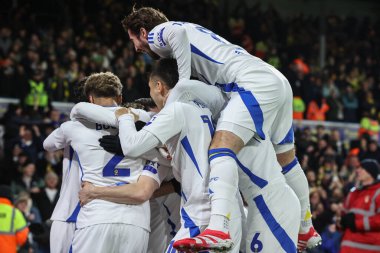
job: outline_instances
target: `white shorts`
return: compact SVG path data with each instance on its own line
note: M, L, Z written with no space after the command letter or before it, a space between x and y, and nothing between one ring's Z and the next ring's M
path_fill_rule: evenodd
M52 253L56 253L69 252L73 237L75 229L75 223L71 223L62 221L54 220L51 227L50 234L50 252Z
M151 200L150 199L151 213L151 231L149 239L148 253L164 252L180 228L181 225L180 220L180 213L181 197L176 193L171 193L171 194Z
M150 203L151 217L150 221L150 225L151 231L149 236L148 249L147 253L164 252L167 246L170 241L170 239L168 239L168 230L161 213L160 205L154 198L149 201Z
M297 253L297 242L300 223L300 204L298 198L290 187L284 183L277 183L275 184L270 184L263 189L260 194L252 198L245 199L248 203L248 229L246 241L246 253L252 252L261 253L280 253L284 252L289 253Z
M230 93L230 100L222 112L217 125L216 131L224 130L232 132L241 138L245 145L254 135L261 139L269 138L275 144L291 144L295 141L292 127L293 107L293 97L291 88L289 83L286 79L275 76L271 76L272 80L261 87L258 85L249 85L249 83L257 83L257 80L252 79L248 73L245 77L246 83L245 88L238 88L234 91ZM239 82L235 85L239 86Z
M102 253L106 252L123 253L127 252L142 253L148 252L147 251L149 236L149 232L143 228L131 225L115 223L113 224L100 224L77 229L74 234L74 237L70 252L77 253Z

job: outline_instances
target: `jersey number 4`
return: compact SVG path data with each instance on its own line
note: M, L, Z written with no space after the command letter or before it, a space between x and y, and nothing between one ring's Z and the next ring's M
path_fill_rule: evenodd
M105 166L103 170L103 177L126 177L130 176L130 169L128 168L116 168L116 167L124 157L125 156L118 155L114 155L111 159Z

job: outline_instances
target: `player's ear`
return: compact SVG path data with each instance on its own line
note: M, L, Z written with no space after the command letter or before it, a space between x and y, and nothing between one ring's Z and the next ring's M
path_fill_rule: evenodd
M147 34L148 34L145 28L140 28L140 36L146 39L147 39Z
M88 96L88 100L90 103L94 103L94 99L92 95L90 95Z

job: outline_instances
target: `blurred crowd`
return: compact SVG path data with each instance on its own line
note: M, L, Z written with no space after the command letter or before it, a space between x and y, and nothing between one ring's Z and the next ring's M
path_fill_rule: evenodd
M356 122L361 124L360 138L349 143L343 139L339 129L327 130L321 125L315 129L299 128L296 132L297 155L309 181L314 227L322 234L324 242L321 248L312 252L338 252L341 233L336 229L335 221L345 196L355 184L355 169L363 158L371 158L380 161L380 149L376 138L379 132L380 70L380 21L350 17L327 16L324 30L326 37L327 53L326 66L321 69L319 62L319 17L298 16L283 18L273 7L263 11L258 4L249 8L242 5L232 13L239 13L236 17L224 18L225 10L218 6L218 1L203 1L195 6L191 1L168 2L162 1L146 1L145 5L157 7L166 13L171 20L191 21L211 29L233 43L241 45L249 52L267 61L284 73L292 85L294 96L294 119L301 119ZM147 77L152 61L149 57L136 52L119 22L132 6L128 3L114 0L102 1L84 1L56 1L54 5L43 1L32 4L28 1L19 1L0 13L0 96L20 98L21 105L10 105L0 122L0 183L10 185L15 197L15 206L21 210L32 228L32 234L23 250L27 253L31 248L36 252L48 252L48 236L49 218L59 195L59 187L62 174L62 152L49 153L43 150L42 141L68 117L51 107L51 101L74 101L78 80L93 72L110 70L120 77L124 86L124 101L130 101L149 96Z

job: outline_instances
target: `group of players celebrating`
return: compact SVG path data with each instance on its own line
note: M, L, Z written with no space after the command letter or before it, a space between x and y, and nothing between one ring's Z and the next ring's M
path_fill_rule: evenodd
M322 239L314 229L311 220L308 182L295 155L292 122L292 92L289 82L278 70L200 25L185 22L169 21L161 11L147 7L132 10L122 23L137 52L147 53L156 61L149 78L150 95L156 105L146 110L120 107L122 86L118 77L109 72L92 74L84 81L84 93L88 103L79 103L72 109L70 121L64 123L45 140L44 147L48 150L64 149L66 154L61 195L52 217L51 244L52 252L230 252L293 253L317 246ZM242 196L248 206L243 206Z

